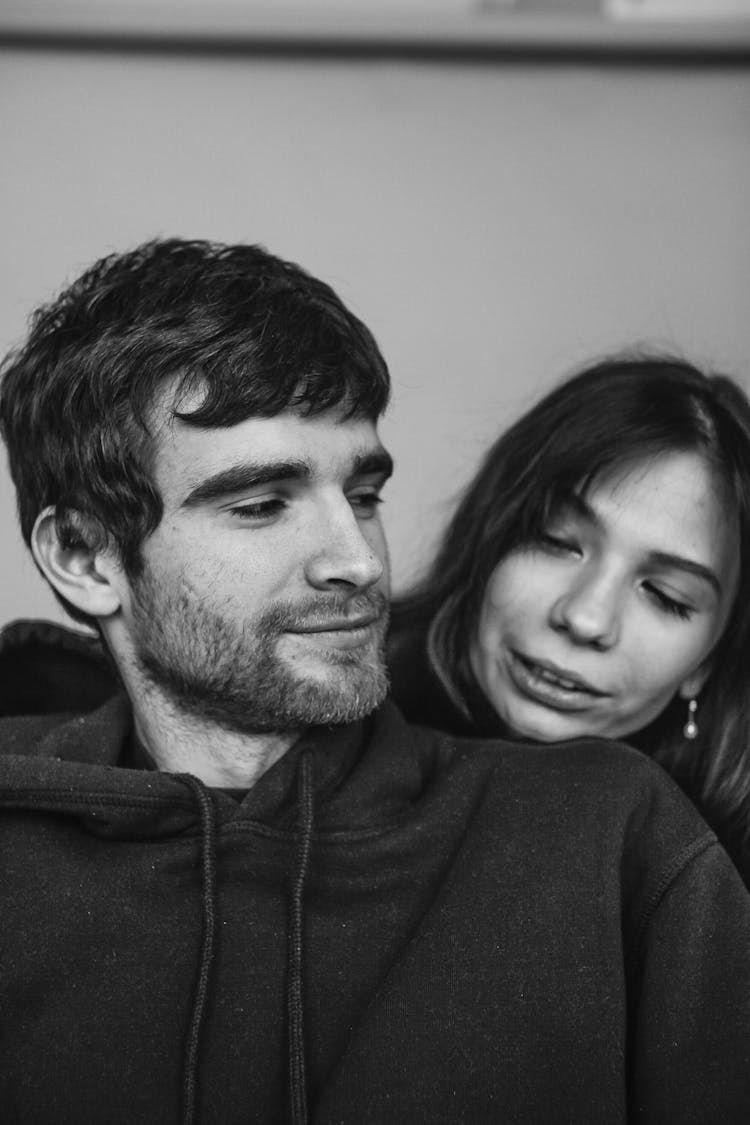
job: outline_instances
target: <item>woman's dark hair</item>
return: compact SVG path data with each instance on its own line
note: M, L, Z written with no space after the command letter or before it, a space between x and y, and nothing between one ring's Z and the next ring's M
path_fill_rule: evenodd
M26 343L7 357L1 367L0 426L7 445L23 535L28 545L37 516L48 506L55 506L59 537L65 546L114 547L131 578L140 572L142 542L161 520L162 502L152 479L154 405L169 386L171 415L197 427L228 427L252 416L270 417L290 408L308 416L336 406L347 416L379 417L388 402L390 382L387 367L368 328L347 309L329 286L260 247L174 239L153 241L99 261L48 305L35 312ZM188 412L179 410L193 390L199 392L199 405ZM86 619L65 602L73 617Z
M684 739L685 703L675 699L649 728L631 739L661 763L687 791L735 854L750 843L750 485L750 403L738 385L725 375L709 375L677 357L662 355L628 355L602 360L562 383L504 432L489 450L447 528L426 577L394 604L394 632L410 635L427 653L431 668L472 731L486 735L486 705L469 660L487 584L496 565L515 548L538 538L551 514L576 490L587 489L601 476L669 451L696 451L706 458L717 476L728 511L735 515L739 534L740 569L738 590L724 632L714 650L712 669L700 695L700 732L695 742Z

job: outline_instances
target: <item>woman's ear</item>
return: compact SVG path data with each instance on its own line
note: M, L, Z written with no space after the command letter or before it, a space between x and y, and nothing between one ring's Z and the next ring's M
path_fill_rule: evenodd
M53 507L47 507L37 518L31 536L31 550L41 572L57 593L82 612L93 617L109 617L121 608L122 569L109 551L103 551L85 545L84 534L80 536L80 545L65 546L60 534L60 526ZM79 517L82 528L85 521Z
M689 700L697 697L702 689L712 669L712 661L708 658L689 676L683 681L678 690L678 694L682 699Z

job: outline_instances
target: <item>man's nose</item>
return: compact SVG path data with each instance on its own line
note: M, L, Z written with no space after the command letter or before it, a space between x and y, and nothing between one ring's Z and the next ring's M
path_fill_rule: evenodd
M580 573L553 605L551 613L551 623L555 629L565 632L574 643L607 650L617 643L620 633L620 593L615 579L592 567Z
M381 578L385 569L385 552L384 543L380 549L382 555L366 538L348 502L343 509L338 510L320 523L316 533L317 548L309 555L306 567L306 576L309 584L318 589L364 590L376 584ZM382 542L380 534L375 543Z

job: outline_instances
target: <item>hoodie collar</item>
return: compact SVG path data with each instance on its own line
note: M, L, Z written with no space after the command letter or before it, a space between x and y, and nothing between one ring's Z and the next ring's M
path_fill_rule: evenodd
M12 717L0 721L1 754L0 803L6 805L13 793L23 805L24 796L37 806L61 808L67 804L81 812L90 803L142 804L175 804L189 809L194 805L176 775L159 771L117 768L123 763L133 735L132 709L125 693L118 693L91 714L72 717L57 715ZM254 784L240 804L219 790L214 792L218 808L225 807L225 815L235 814L281 828L293 827L296 818L298 766L303 753L311 753L314 760L314 803L321 808L346 785L378 728L377 715L346 726L311 728ZM364 799L363 810L370 804Z

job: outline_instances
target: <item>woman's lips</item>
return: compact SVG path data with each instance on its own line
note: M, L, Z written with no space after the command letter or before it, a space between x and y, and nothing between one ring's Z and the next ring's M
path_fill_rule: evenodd
M606 698L609 693L601 692L576 673L547 661L540 661L510 650L509 671L512 680L518 691L534 701L558 710L574 712L588 708L595 700Z

